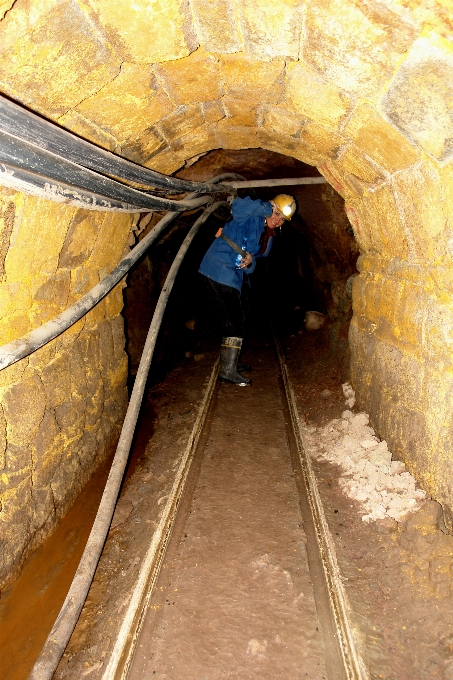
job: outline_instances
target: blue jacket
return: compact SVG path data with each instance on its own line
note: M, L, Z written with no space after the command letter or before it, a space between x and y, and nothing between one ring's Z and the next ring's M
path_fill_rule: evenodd
M248 274L253 272L256 264L255 257L259 252L259 240L264 228L264 218L272 215L272 205L268 202L256 200L247 197L243 199L237 197L232 204L232 220L226 223L223 229L223 233L241 247L243 238L247 238L247 250L252 256L252 265L244 271ZM200 265L199 272L217 282L241 290L244 272L235 268L235 261L238 254L221 238L216 238L206 253ZM264 256L268 254L270 247L268 247Z

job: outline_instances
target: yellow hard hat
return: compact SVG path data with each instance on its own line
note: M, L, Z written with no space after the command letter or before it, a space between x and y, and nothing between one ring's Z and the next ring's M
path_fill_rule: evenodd
M290 221L295 212L296 208L296 203L294 197L284 194L278 194L273 200L273 202L276 206L278 210L287 221Z

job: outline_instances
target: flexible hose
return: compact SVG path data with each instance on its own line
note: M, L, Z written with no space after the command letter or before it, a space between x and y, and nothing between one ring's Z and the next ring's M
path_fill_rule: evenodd
M193 206L184 200L177 201L149 194L119 182L41 148L34 144L4 132L0 131L0 164L8 165L9 177L4 177L11 182L17 169L33 174L42 180L49 186L49 180L57 185L61 184L74 190L79 190L92 193L106 201L113 200L135 207L135 212L139 211L154 210L176 211L190 210ZM53 188L46 198L54 199L59 192ZM223 191L227 193L236 192L232 187L224 187ZM4 170L0 175L0 180L5 174ZM216 185L216 192L219 191Z
M0 371L31 354L52 340L78 321L86 314L113 289L160 235L165 228L181 213L172 212L166 214L155 226L119 263L110 274L72 305L57 316L25 336L0 347ZM205 205L214 199L205 196L198 199L198 205Z
M183 192L212 193L225 192L225 188L216 186L211 182L194 182L162 174L139 165L98 147L94 144L80 138L66 130L0 95L0 130L8 134L30 143L50 152L63 159L108 176L138 183L144 186L161 189L168 193L178 194Z
M53 180L48 177L11 165L5 162L0 163L0 185L43 199L49 200L89 210L134 213L143 211L143 208L121 201L113 199L60 182Z
M55 623L29 676L29 680L51 680L74 629L87 596L106 538L111 522L129 453L158 334L167 302L180 266L193 239L200 227L223 202L217 202L209 206L197 220L184 240L172 264L159 298L148 333L129 404L113 462L95 520L82 557L68 593Z
M22 337L0 347L0 371L5 368L30 355L62 333L79 320L87 313L114 288L146 251L163 231L181 212L170 212L163 217L140 243L122 259L112 272L83 296L74 304L46 323ZM195 198L195 194L189 194L188 198L194 207L203 205L213 200L210 196ZM231 173L224 173L211 179L211 183L214 184L238 175Z

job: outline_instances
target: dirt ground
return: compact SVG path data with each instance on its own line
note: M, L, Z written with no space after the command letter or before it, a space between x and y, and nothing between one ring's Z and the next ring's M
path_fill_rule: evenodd
M329 525L335 541L338 560L348 596L353 608L356 628L360 633L363 654L373 678L384 678L388 680L451 680L453 676L453 537L441 532L441 507L430 499L416 512L409 514L401 524L389 519L367 523L361 520L363 511L358 503L348 498L338 485L339 470L336 465L321 461L316 457L313 461ZM303 332L288 339L286 345L287 359L300 413L308 426L314 426L319 430L330 421L340 417L345 407L338 370L319 334ZM313 449L323 446L315 432L311 438ZM326 398L320 395L327 389L333 393Z
M191 678L249 677L258 678L326 678L322 643L305 551L305 541L295 482L286 445L285 427L278 394L277 365L269 342L255 356L254 387L250 390L221 385L218 405L200 475L182 540L173 562L163 567L164 581L150 610L160 616L151 643L144 633L146 656L137 655L132 677ZM214 358L210 356L173 371L163 384L151 391L146 407L160 414L154 425L152 438L126 481L106 547L85 608L57 674L57 678L101 677L142 559L165 500L196 413L196 406Z
M208 353L173 370L164 381L149 391L142 411L134 450L106 544L87 601L64 656L56 673L56 679L68 678L72 680L89 676L91 680L102 677L105 659L111 651L140 568L173 482L177 468L196 418L198 406L217 355Z
M245 408L236 429L236 388L223 385L219 393L220 419L214 422L206 457L180 548L180 564L170 564L165 574L170 590L155 626L156 635L152 643L150 677L175 678L257 677L272 678L323 678L322 651L304 555L304 543L291 468L284 460L280 416L273 385L276 375L269 345L267 357L254 354L249 344L247 360L254 364L254 387L239 392ZM364 523L360 506L345 496L338 484L339 468L316 457L313 461L346 590L353 608L354 622L372 678L391 680L453 680L453 601L451 596L453 539L440 531L440 506L430 500L400 523L390 520ZM100 678L154 529L159 518L196 415L198 405L216 355L209 352L174 369L147 397L131 462L109 536L86 606L57 673L57 679ZM73 549L70 539L61 540L65 555L42 547L16 584L0 601L0 614L14 610L14 601L27 591L27 607L18 608L13 631L0 619L0 639L14 638L13 663L4 680L25 680L32 660L28 651L32 627L58 600L49 575L56 574L56 591L74 567L65 568ZM291 336L284 344L301 417L309 425L320 429L345 410L341 376L318 333ZM183 664L171 669L175 656L188 655L187 644L198 644L189 675ZM24 584L40 569L47 575L41 585L24 591ZM44 639L51 624L44 618L33 639ZM230 668L229 675L216 675L211 659L218 657L221 669ZM80 528L63 528L63 534L79 542ZM231 582L235 595L225 598L226 581ZM260 445L256 450L249 443L248 430ZM233 552L227 560L225 550L231 545ZM310 440L317 449L316 431ZM206 594L217 588L212 601ZM269 422L276 430L266 434ZM276 669L280 659L285 672ZM309 674L304 676L302 660Z
M151 602L151 615L145 623L130 680L148 677L192 680L226 678L254 678L258 679L291 678L326 679L323 645L308 566L298 495L287 445L285 423L278 387L278 365L270 342L261 343L253 352L253 389L241 389L231 385L221 385L206 452L181 541L171 562L167 566L161 592ZM155 621L156 608L160 608L159 620Z

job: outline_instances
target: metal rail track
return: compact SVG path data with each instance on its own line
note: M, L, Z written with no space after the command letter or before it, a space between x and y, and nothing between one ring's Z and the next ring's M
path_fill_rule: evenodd
M327 522L313 469L304 445L303 429L300 423L291 382L283 353L277 338L275 344L280 370L281 395L290 452L298 486L301 508L307 540L308 561L318 613L322 628L326 653L326 664L329 680L369 680L369 674L358 650L358 645L351 622L350 608L338 567L333 540ZM197 479L216 406L218 362L214 366L191 433L160 521L146 555L102 680L127 680L130 672L150 601L156 588L160 571L165 560L167 549L174 550L175 541L179 542Z
M351 619L351 610L338 565L333 538L329 529L316 479L304 439L305 439L296 404L294 393L284 355L278 339L274 332L274 341L280 369L282 398L287 424L288 441L298 486L302 513L308 542L307 548L310 572L314 586L317 609L324 624L324 638L327 649L326 660L329 677L336 680L369 680L369 673L360 654Z
M218 360L214 365L193 427L175 477L174 482L157 528L144 560L132 595L109 661L101 680L117 680L121 678L127 678L150 599L154 591L178 517L184 499L191 498L194 489L206 443L215 406L218 385L217 380Z

